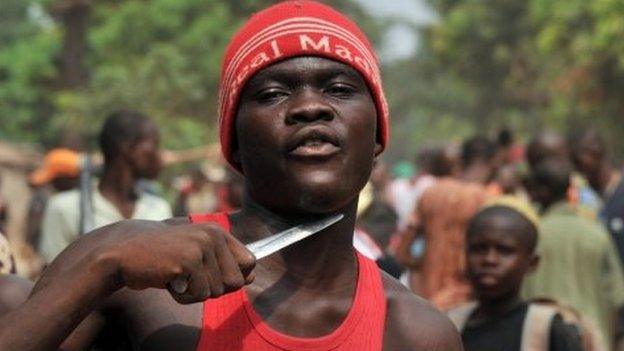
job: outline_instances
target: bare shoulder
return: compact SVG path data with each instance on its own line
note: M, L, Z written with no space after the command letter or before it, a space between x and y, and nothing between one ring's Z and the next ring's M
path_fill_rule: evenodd
M28 297L33 286L33 283L25 279L15 275L0 275L0 316L12 310L22 304Z
M462 350L461 340L458 332L449 319L423 299L414 294L389 275L383 274L383 281L387 302L387 311L384 341L384 350L416 350L439 351L451 351Z

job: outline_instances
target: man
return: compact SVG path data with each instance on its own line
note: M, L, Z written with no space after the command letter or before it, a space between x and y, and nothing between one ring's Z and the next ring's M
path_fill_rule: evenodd
M609 162L606 145L603 139L597 131L593 129L587 129L573 134L570 141L572 159L577 170L584 175L593 189L604 199L608 198L615 190L619 184L621 179L621 175L619 171L615 170Z
M452 172L453 167L448 145L440 144L442 145L426 145L417 152L416 162L418 173L408 178L396 178L390 185L389 189L391 196L391 204L394 208L399 218L399 229L403 230L407 226L412 215L416 204L422 195L428 188L434 184L436 179L442 177L449 176Z
M534 274L527 277L523 289L524 296L528 298L539 297L552 297L580 311L598 328L606 345L612 345L614 341L614 318L617 312L621 313L624 306L624 273L610 237L599 224L580 215L566 200L566 196L571 172L569 164L554 160L548 160L537 166L531 176L529 192L533 200L540 204L543 216L539 227L540 239L537 250L542 262Z
M372 262L355 253L352 244L358 194L367 181L374 161L388 142L388 113L380 83L378 65L369 42L353 22L325 5L309 1L289 1L280 3L254 15L234 38L225 54L221 88L221 143L226 160L245 175L245 195L240 213L196 216L166 222L131 221L105 227L81 239L51 265L28 303L2 321L0 328L0 346L8 345L21 350L53 349L90 312L92 316L66 342L65 349L79 348L75 340L93 332L105 315L121 318L137 348L152 350L461 350L458 335L449 321L387 276L381 275ZM257 262L243 244L263 238L295 224L342 212L346 218L314 236ZM175 279L186 278L190 285L184 293L171 293L180 304L175 303L164 288ZM9 325L14 330L37 330L36 340L22 338L5 330Z
M127 218L161 220L171 217L171 208L162 198L137 190L136 184L139 179L155 179L160 171L159 140L157 127L153 122L138 112L121 110L113 113L105 121L100 136L100 144L104 159L104 169L100 182L91 192L93 212L93 225L97 228ZM80 237L81 195L79 189L58 194L51 198L46 208L42 224L42 234L39 248L43 257L50 262L66 247Z
M403 238L398 253L399 259L410 264L412 253L412 246L420 234L424 240L424 250L421 261L412 266L413 270L410 275L410 286L416 292L420 293L440 309L446 310L469 300L471 296L471 287L465 276L465 231L469 220L485 202L490 195L486 186L495 172L495 145L484 137L473 137L462 144L462 172L460 179L442 178L424 192L414 212L414 223Z
M532 139L527 148L527 161L530 169L534 169L543 162L549 160L566 163L570 162L572 157L570 147L577 141L568 143L564 137L556 132L547 130L538 134ZM583 174L574 172L571 176L571 182L568 191L567 199L575 208L581 214L592 219L596 217L603 205L600 197L592 188Z
M604 141L597 131L590 129L578 133L573 136L574 143L572 143L572 154L575 166L588 180L594 190L601 195L604 202L604 206L600 212L600 216L606 227L612 236L622 262L624 265L624 180L621 172L615 169L610 163L608 157L607 149Z

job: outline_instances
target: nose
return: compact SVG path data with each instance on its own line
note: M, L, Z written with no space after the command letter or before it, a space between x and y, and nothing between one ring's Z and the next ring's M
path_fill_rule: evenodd
M308 123L321 120L330 121L334 118L335 111L333 109L323 98L321 94L307 89L297 94L292 101L286 116L286 123L290 125L298 123Z
M489 248L483 257L483 261L485 265L490 266L494 266L498 265L499 257L499 256L496 250L492 248Z

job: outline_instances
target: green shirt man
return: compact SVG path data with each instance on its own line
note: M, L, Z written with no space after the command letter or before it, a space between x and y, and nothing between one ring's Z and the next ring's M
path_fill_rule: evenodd
M624 274L614 246L608 233L596 222L579 215L573 207L563 201L550 206L543 216L539 227L540 233L537 251L541 260L540 264L535 273L526 279L523 288L523 294L525 298L551 297L578 310L591 321L602 335L606 345L611 345L614 337L614 319L616 311L624 305Z

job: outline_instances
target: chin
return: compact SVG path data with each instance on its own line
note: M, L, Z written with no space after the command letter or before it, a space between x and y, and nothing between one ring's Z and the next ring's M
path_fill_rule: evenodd
M358 181L327 172L311 172L294 178L284 179L269 186L258 187L252 191L252 195L256 201L277 212L295 214L328 214L343 210L357 200L360 191L364 184Z

